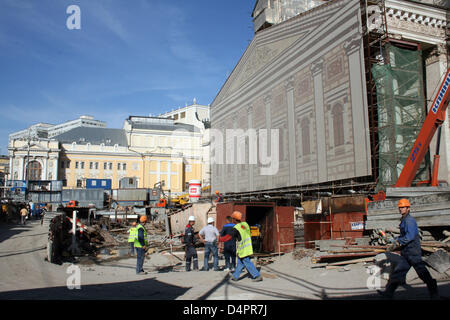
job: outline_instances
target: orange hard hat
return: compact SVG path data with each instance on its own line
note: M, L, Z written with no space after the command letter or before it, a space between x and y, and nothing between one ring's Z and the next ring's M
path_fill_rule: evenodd
M238 211L234 211L231 216L233 218L237 220L242 221L242 213Z
M404 207L410 207L410 203L408 199L400 199L398 203L398 206L399 208Z
M144 215L140 217L139 221L143 223L145 223L147 220L147 216Z
M132 222L132 226L136 226L136 222Z
M219 194L219 191L217 190L214 192L217 194Z

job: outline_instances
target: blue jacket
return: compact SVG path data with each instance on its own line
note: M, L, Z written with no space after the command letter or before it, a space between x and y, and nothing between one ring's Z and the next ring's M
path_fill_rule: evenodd
M227 235L231 235L234 228L235 224L231 223L227 223L229 224L224 225L220 233L221 238L222 237ZM224 242L224 248L233 249L237 248L236 247L236 241L233 239Z
M421 256L421 252L420 239L419 232L416 220L409 214L402 218L400 225L400 236L395 238L402 246L402 250L401 252L402 256Z
M145 241L144 232L142 228L139 228L138 231L138 240L141 245L141 246L145 246Z

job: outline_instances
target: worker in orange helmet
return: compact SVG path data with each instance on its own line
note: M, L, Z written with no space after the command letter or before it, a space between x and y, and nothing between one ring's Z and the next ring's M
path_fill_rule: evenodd
M413 267L419 277L427 286L431 298L434 299L438 298L438 289L436 280L432 278L432 277L421 257L421 249L419 231L416 220L410 214L410 203L408 199L401 199L398 203L399 212L402 216L400 226L400 236L393 239L387 250L389 252L399 248L401 249L401 260L396 266L389 280L384 292L379 290L378 291L381 295L387 298L392 298L397 287L406 282L406 276L411 267Z
M231 275L231 279L236 282L244 268L246 268L252 277L252 281L261 281L263 280L259 272L251 261L251 257L253 254L252 242L250 228L248 224L242 220L242 213L238 211L234 211L231 216L232 221L235 225L232 231L227 235L219 238L219 241L224 242L232 239L237 240L237 265L235 271Z
M217 190L216 189L216 193L215 191L217 197L216 199L216 203L220 203L224 201L223 195Z

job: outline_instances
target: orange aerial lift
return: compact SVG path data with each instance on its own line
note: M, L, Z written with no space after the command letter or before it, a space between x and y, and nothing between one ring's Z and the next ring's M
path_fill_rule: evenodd
M429 147L429 145L437 129L439 129L438 133L436 149L436 154L434 157L431 185L434 186L438 186L438 178L439 154L441 126L445 119L445 112L448 106L450 98L450 67L446 73L439 90L435 98L427 116L413 146L410 154L404 166L395 186L396 187L410 187L420 165L424 158Z

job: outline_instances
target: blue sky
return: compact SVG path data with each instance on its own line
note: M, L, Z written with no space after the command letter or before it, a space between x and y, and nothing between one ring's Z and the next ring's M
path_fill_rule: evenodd
M75 119L82 115L91 115L100 120L106 121L109 128L120 128L129 115L155 115L183 106L196 98L197 103L207 105L211 103L253 37L251 13L256 0L0 0L0 145L0 154L7 154L8 135L38 122L55 124ZM74 4L81 8L81 30L69 30L65 24L70 15L65 10Z

